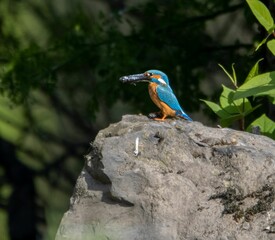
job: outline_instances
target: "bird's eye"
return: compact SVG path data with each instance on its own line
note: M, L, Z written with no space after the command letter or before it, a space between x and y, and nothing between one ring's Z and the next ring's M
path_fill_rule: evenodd
M148 77L152 76L153 74L154 73L146 72L144 75Z

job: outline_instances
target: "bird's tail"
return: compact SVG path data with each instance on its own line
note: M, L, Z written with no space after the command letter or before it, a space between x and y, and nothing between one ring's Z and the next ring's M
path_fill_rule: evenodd
M176 116L183 118L186 120L190 121L194 121L182 110L178 110L177 112L176 110Z

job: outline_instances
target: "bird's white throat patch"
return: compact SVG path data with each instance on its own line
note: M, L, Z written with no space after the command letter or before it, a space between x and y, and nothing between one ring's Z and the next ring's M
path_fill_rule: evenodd
M158 78L158 81L163 84L166 85L166 83L162 78Z

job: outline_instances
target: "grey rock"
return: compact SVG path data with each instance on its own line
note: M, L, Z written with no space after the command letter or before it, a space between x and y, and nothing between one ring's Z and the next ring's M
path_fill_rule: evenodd
M91 151L86 157L86 164L77 181L70 205L70 209L65 213L61 222L55 240L81 239L128 240L217 240L270 240L275 238L275 142L266 137L228 129L206 127L199 123L172 119L161 122L151 120L144 116L125 115L120 122L111 125L107 128L100 131L92 145ZM138 137L138 149L135 149Z

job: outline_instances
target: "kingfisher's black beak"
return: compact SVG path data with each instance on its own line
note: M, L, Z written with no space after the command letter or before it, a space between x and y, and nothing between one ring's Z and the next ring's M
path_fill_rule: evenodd
M150 81L150 77L145 75L146 74L135 74L133 75L124 76L120 77L120 79L119 80L124 83L133 83L142 82L146 82Z

